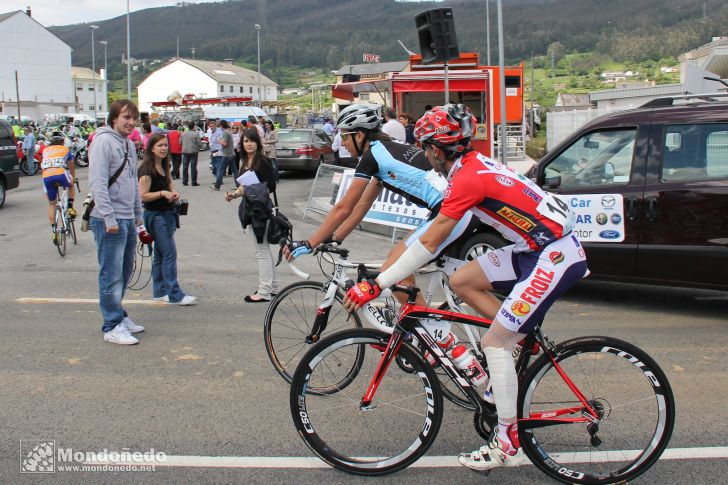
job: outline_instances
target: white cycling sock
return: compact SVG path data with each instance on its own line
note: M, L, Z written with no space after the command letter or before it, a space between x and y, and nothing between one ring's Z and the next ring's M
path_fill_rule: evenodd
M485 347L484 352L486 356L499 421L505 424L515 422L517 417L517 402L518 384L514 361L510 351L499 347Z

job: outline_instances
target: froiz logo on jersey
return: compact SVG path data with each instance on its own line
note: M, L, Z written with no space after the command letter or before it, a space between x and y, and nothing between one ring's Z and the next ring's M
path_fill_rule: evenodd
M515 182L511 179L510 178L503 175L500 175L496 177L496 181L502 185L509 188L514 186Z
M442 126L435 129L435 134L441 134L449 132L449 127L447 126Z
M390 178L396 180L397 178L397 174L395 172L391 171L389 171L388 174Z
M500 261L497 255L492 251L488 251L487 255L492 264L497 267L500 267Z
M532 230L536 227L536 223L532 220L525 216L507 207L503 207L497 211L497 215L498 214L515 225L517 227L521 229L526 232L530 232Z
M558 251L554 251L549 254L549 258L553 264L558 264L564 261L565 258L562 252Z
M517 316L522 317L528 314L531 309L529 304L524 301L519 300L514 302L511 307L511 311Z
M554 271L546 271L541 268L537 268L536 273L529 283L529 285L520 296L521 299L531 304L536 304L543 296L547 290L549 290L555 274Z

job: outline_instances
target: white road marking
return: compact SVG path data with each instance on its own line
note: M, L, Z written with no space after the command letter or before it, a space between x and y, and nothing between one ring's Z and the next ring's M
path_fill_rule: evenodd
M331 468L327 464L315 457L250 457L194 456L167 455L163 461L155 461L154 466L169 467L232 468L250 468L283 469L287 468L310 469ZM625 459L632 459L637 456L638 451L632 450L618 450L605 452L594 452L564 453L562 459L556 453L553 457L558 463L565 464L592 462L604 462L621 461ZM728 446L722 447L678 448L667 449L662 455L660 460L676 460L728 458ZM409 467L414 468L434 468L461 467L455 455L451 456L426 456L421 458ZM106 464L125 465L140 465L140 463L128 462L113 462L108 461L84 463L88 465ZM528 461L525 465L531 465Z
M84 304L99 304L99 300L94 298L28 298L18 298L15 300L19 303L38 304L61 303ZM168 305L168 303L159 301L150 300L146 300L124 299L123 301L124 305Z

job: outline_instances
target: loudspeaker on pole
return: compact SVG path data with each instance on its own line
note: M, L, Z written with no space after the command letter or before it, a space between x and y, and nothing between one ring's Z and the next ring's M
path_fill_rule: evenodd
M415 16L415 20L418 34L418 38L423 64L429 64L438 61L443 61L459 58L459 54L458 43L456 37L453 13L452 8L440 8L426 11Z

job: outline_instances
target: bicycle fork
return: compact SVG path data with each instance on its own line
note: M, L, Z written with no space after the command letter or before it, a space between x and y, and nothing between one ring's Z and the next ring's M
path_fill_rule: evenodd
M404 336L402 331L395 329L387 345L383 350L383 354L378 366L370 383L361 401L360 406L362 410L370 409L375 394L387 370L397 354L403 342Z
M308 344L312 344L318 342L320 336L326 329L330 312L338 289L337 285L332 283L328 287L326 295L324 299L317 309L316 316L314 320L310 334L305 337L305 342Z

